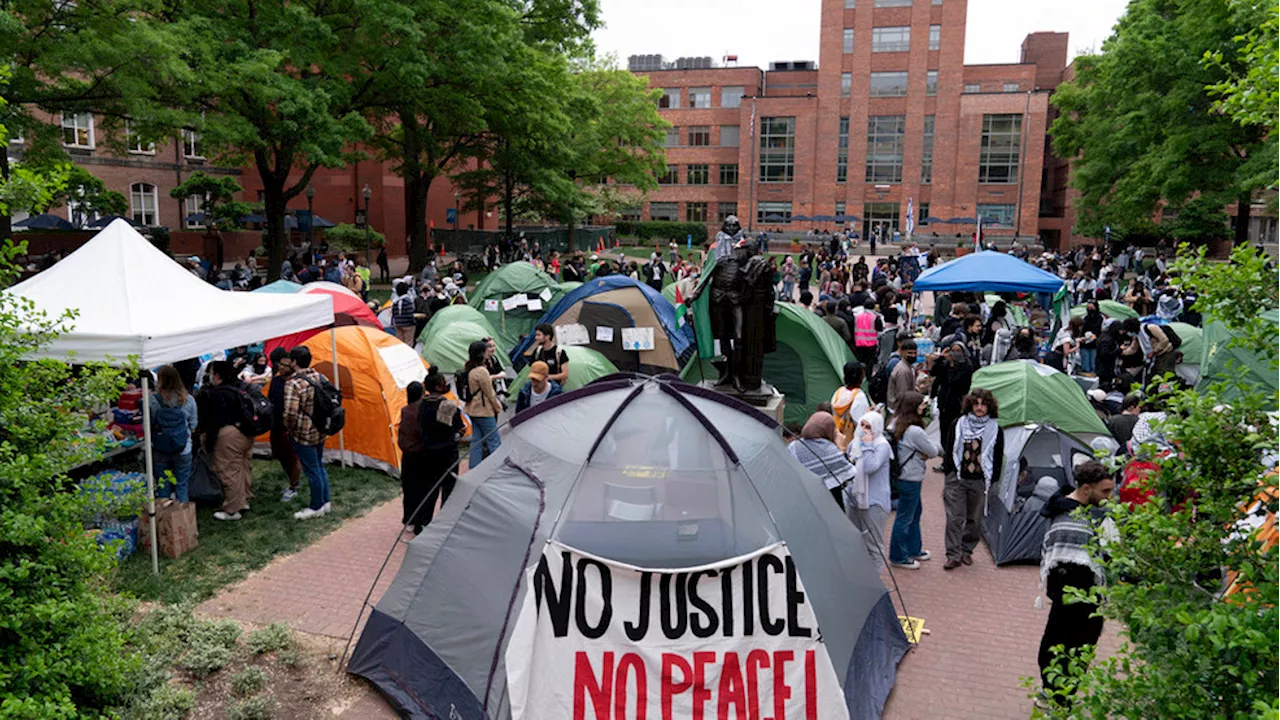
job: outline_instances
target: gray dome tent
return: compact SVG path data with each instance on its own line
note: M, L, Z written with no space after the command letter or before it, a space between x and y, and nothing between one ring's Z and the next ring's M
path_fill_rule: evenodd
M372 612L347 669L372 681L409 718L510 718L513 712L505 655L533 569L548 542L572 547L585 555L669 573L719 562L785 541L814 618L850 718L879 718L908 645L887 592L857 530L842 514L820 482L789 455L774 421L736 400L673 379L613 375L553 399L516 417L499 451L463 477L435 520L409 545L397 576Z

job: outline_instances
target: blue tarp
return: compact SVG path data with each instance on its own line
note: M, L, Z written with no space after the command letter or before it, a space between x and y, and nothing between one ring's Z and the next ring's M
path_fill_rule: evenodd
M916 292L935 291L973 291L1043 293L1051 294L1057 292L1063 284L1063 280L1011 255L995 251L985 251L963 256L928 270L920 275L912 287Z

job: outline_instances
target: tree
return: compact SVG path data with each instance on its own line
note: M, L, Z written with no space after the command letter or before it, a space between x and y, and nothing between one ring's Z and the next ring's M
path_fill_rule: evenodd
M1213 102L1206 88L1228 80L1231 73L1242 73L1245 62L1232 40L1263 21L1259 13L1227 6L1227 0L1133 0L1099 55L1076 58L1076 79L1059 87L1052 100L1062 113L1051 128L1056 154L1074 158L1072 183L1082 192L1078 230L1099 237L1107 224L1118 233L1149 228L1158 209L1190 210L1179 231L1184 236L1219 234L1223 217L1207 210L1237 204L1236 243L1246 240L1252 193L1274 182L1277 156L1276 136L1263 126L1244 126L1213 110ZM1220 63L1202 63L1205 51L1221 51Z
M62 191L50 197L44 208L46 212L54 206L65 204L74 208L71 222L78 226L82 226L93 218L127 214L129 210L127 200L121 193L107 189L104 182L81 167L73 164L69 169L65 186Z
M1280 104L1280 74L1276 71L1280 63L1280 6L1272 2L1261 3L1256 0L1230 0L1232 9L1252 19L1264 13L1266 18L1261 24L1234 38L1241 67L1231 66L1222 50L1206 51L1204 62L1227 73L1228 79L1210 86L1210 94L1219 98L1213 108L1231 117L1242 125L1255 125L1272 129L1276 127L1277 109Z
M204 216L204 224L210 234L216 238L217 244L215 267L221 268L224 261L224 249L222 231L239 228L242 218L258 209L255 204L236 200L235 196L244 190L235 179L230 177L216 177L200 172L195 172L186 180L170 191L170 196L175 199L184 200L190 197L201 198L201 211Z
M1251 390L1234 396L1229 406L1218 399L1224 382L1205 392L1174 392L1158 399L1166 403L1169 417L1159 428L1176 451L1158 460L1159 469L1147 481L1158 497L1131 510L1121 505L1110 510L1119 536L1092 549L1107 574L1108 585L1094 589L1092 598L1106 618L1120 622L1123 642L1117 655L1087 668L1088 656L1079 658L1070 672L1079 688L1073 708L1052 707L1045 715L1064 718L1154 718L1175 719L1276 717L1280 621L1277 547L1266 547L1254 530L1260 511L1276 514L1276 475L1263 464L1263 455L1275 452L1280 436L1269 415L1276 410L1278 397ZM1245 245L1234 250L1230 264L1205 262L1203 250L1191 254L1185 247L1174 267L1182 284L1199 292L1198 305L1236 332L1235 342L1268 356L1273 372L1279 369L1275 325L1257 319L1262 310L1275 307L1278 276L1265 259Z

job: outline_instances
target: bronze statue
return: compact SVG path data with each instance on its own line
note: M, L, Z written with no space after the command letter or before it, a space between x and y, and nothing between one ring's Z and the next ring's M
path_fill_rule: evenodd
M725 360L715 364L721 375L716 387L726 388L730 386L745 394L759 394L763 392L763 355L776 349L776 341L772 271L766 258L756 254L743 234L735 216L730 216L717 236L715 251L716 263L710 282L710 317L712 333Z

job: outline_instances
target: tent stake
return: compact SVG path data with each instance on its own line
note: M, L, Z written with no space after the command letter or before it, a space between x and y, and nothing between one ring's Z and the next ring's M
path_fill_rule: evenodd
M145 467L148 504L148 516L152 573L158 576L158 549L155 514L155 494L152 447L151 438L150 397L150 372L144 369L142 380L142 395Z

